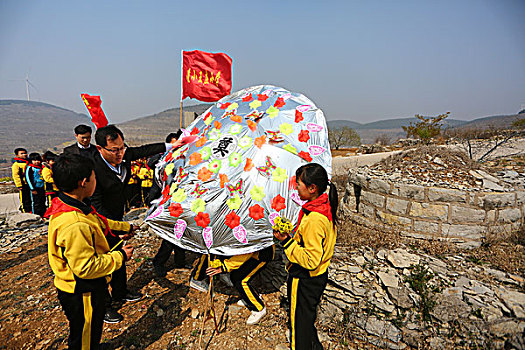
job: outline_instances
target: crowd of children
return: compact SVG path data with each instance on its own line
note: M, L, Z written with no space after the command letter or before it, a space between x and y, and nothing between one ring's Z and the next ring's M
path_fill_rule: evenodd
M52 167L57 155L50 151L45 152L42 156L38 153L31 153L28 155L27 150L23 148L18 148L14 150L15 156L12 168L12 178L19 192L20 200L20 211L28 213L32 213L43 216L52 199L58 195L58 190L53 179Z
M19 210L24 213L33 213L43 217L46 210L51 204L52 199L58 195L58 189L53 180L53 172L52 167L58 155L50 151L46 151L42 155L36 152L28 154L26 148L18 148L14 150L15 156L13 160L12 171L12 178L18 190L21 204ZM127 187L126 209L145 207L149 207L152 199L151 190L153 183L154 171L148 165L147 159L143 158L132 162L132 174Z
M20 193L21 210L50 218L48 234L48 255L50 265L55 275L54 284L57 289L58 298L69 322L70 332L68 343L70 348L86 349L99 347L108 299L108 285L113 273L119 270L132 255L133 247L119 243L110 248L109 236L130 238L135 228L126 222L108 219L96 212L90 201L97 184L95 160L80 154L65 154L58 156L51 152L27 154L27 150L17 147L12 169L14 182ZM273 230L273 235L282 246L289 262L287 287L288 293L290 349L322 349L314 324L318 306L328 280L328 270L335 246L338 201L336 188L329 180L326 170L318 164L310 163L298 168L295 175L297 190L300 198L305 201L294 229L291 233ZM252 279L274 256L274 245L261 251L232 257L202 256L192 275L190 286L206 292L206 283L198 284L221 273L229 273L233 285L240 295L239 305L243 305L251 311L247 324L257 324L267 313L263 299L251 284ZM151 199L149 193L154 181L154 174L146 159L140 159L132 163L128 187L127 207L138 206L149 206ZM163 265L171 253L171 249L154 261L155 273L162 278L166 273Z

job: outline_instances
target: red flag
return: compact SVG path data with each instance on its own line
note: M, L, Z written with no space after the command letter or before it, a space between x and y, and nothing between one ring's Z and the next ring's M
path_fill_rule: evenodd
M214 102L231 93L231 71L232 59L224 53L209 53L197 50L192 51L183 51L183 72L182 76L183 82L182 86L183 88L182 99L188 97L207 102Z
M108 121L101 107L101 100L100 96L91 96L87 94L81 94L81 97L87 108L91 116L93 124L95 124L96 128L101 128L108 125Z

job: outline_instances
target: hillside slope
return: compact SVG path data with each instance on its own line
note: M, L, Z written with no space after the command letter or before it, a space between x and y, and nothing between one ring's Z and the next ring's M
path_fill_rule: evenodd
M27 148L29 152L41 152L63 143L71 142L74 138L73 130L75 126L82 123L91 125L90 120L86 115L45 103L32 101L10 100L0 100L0 140L0 159L5 159L9 161L13 156L13 150L17 147L23 147ZM61 150L59 146L57 150Z

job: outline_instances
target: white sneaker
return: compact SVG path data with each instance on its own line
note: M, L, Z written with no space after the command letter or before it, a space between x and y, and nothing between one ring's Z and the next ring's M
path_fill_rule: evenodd
M190 287L195 289L199 291L207 293L209 288L209 284L205 280L201 281L196 280L192 278L190 280Z
M267 311L265 306L262 311L252 311L246 323L249 325L252 325L257 323L266 315Z

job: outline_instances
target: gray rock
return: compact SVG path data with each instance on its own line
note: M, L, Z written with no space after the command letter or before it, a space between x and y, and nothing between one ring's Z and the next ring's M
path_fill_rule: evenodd
M506 335L511 335L518 334L523 332L525 327L525 322L519 322L515 320L509 319L503 319L495 322L489 325L490 333L498 337L502 337Z
M498 296L509 309L511 309L514 315L519 318L525 318L525 294L523 293L512 291L508 291L502 288L496 292Z
M10 227L14 227L21 228L27 227L33 224L42 222L42 219L38 215L27 213L16 213L18 214L10 215L8 218L7 223Z
M405 309L409 309L413 306L413 302L409 295L409 292L407 288L403 286L396 288L391 287L387 287L387 292L394 304L401 308Z
M436 297L436 303L432 311L431 310L431 315L437 319L442 322L449 322L455 320L459 320L466 317L471 313L471 309L465 302L458 298L453 296L445 296L439 293Z
M396 268L407 268L411 266L411 265L415 265L419 264L420 259L417 255L409 253L403 249L398 249L394 250L391 250L387 252L386 260Z
M390 323L383 320L378 319L373 316L367 318L361 318L357 319L357 325L361 328L366 330L370 334L377 336L381 338L386 338L395 343L398 343L401 339L401 331L396 327Z
M395 270L391 269L388 269L384 271L379 271L377 274L384 286L389 287L397 288L399 285L399 279Z

